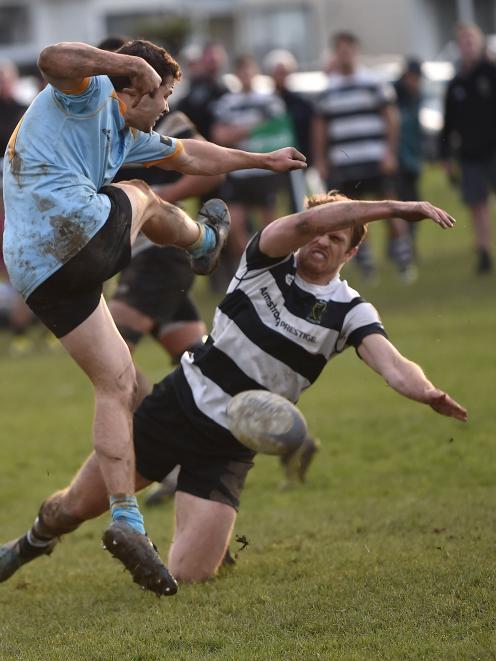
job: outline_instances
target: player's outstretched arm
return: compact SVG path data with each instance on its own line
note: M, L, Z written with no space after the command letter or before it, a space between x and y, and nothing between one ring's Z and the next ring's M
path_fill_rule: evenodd
M161 78L153 68L143 59L139 57L105 51L84 43L74 42L64 42L51 45L42 50L38 59L38 65L43 76L48 83L63 91L72 91L80 89L85 78L97 75L120 76L131 78L131 89L122 90L134 95L134 106L146 94L156 91L161 86Z
M389 200L379 201L366 201L351 200L347 201L335 201L313 207L301 212L280 218L269 225L263 230L260 240L260 250L269 257L282 257L298 249L316 236L350 227L354 223L364 224L384 219L400 217L409 222L415 222L425 219L431 219L443 229L454 227L455 220L445 211L432 205L428 202L402 202Z
M176 203L187 198L203 196L221 185L225 178L223 174L213 175L194 175L184 174L178 180L170 184L154 187L155 192L165 200L171 203ZM196 128L186 116L182 117L182 113L176 111L175 116L175 122L184 121L187 125L191 126L194 132L190 139L200 140L206 142L202 135L196 132Z
M388 384L400 394L416 401L429 405L435 411L443 415L462 421L467 421L467 410L451 398L448 394L437 388L428 380L419 365L405 358L384 336L377 334L365 336L358 349L359 355L371 368L382 376Z
M240 169L260 168L280 172L306 168L306 157L293 147L287 147L270 153L252 153L220 146L209 142L190 139L186 139L181 141L184 148L175 156L164 161L160 166L164 169L171 169L187 174L214 175L223 174Z

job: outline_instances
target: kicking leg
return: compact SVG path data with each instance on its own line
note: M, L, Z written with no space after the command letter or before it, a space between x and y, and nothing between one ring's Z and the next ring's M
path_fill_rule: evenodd
M135 240L141 230L150 240L159 245L173 245L186 249L192 256L192 267L195 272L204 275L210 273L215 267L229 231L230 219L227 207L222 200L214 199L208 200L200 210L197 222L191 219L182 209L163 200L145 182L137 180L112 184L122 189L130 199L132 210L131 243Z
M234 508L226 504L197 497L179 490L176 494L176 526L173 542L170 550L168 563L177 579L186 582L192 582L203 581L215 575L223 561L233 529L236 516L236 512Z

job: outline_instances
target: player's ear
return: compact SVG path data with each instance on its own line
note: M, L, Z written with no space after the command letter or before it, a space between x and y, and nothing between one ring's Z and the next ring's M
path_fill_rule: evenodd
M356 246L352 248L345 253L345 263L346 263L352 259L357 253L359 248L359 246Z

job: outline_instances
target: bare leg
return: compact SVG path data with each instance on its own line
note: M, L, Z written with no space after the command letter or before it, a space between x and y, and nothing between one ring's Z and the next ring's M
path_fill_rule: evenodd
M151 188L144 182L140 180L131 180L133 181L114 183L113 185L122 189L130 200L133 211L131 233L131 242L133 243L141 229L150 240L159 245L174 245L185 248L195 243L201 234L197 222L192 219L180 208L165 201L153 192Z
M14 330L18 332L23 332L30 324L33 318L33 313L24 301L20 295L16 293L15 296L14 304L11 311L9 320Z
M109 495L130 494L134 493L134 453L132 443L132 414L135 405L136 385L135 369L129 350L116 328L103 297L96 310L79 326L61 339L62 344L91 380L95 390L94 446Z
M203 581L215 575L219 568L225 555L232 532L237 512L231 507L225 504L200 498L184 492L178 491L176 495L176 528L172 545L169 554L168 566L178 580L186 582Z
M144 335L150 333L155 324L154 320L122 301L118 300L110 300L108 304L109 310L118 329L125 327ZM135 408L137 408L143 400L152 390L150 383L142 372L135 366L137 388L135 400ZM135 349L135 344L125 337L124 339L132 356Z
M489 205L487 201L480 203L470 207L475 234L477 248L484 250L489 253L491 252L491 226Z
M60 536L74 531L84 521L99 515L108 509L107 488L102 476L99 461L94 452L84 464L70 485L65 489L51 495L42 505L33 525L26 534L0 546L0 582L7 580L25 564L37 558L51 554ZM149 482L136 475L136 489L142 489ZM175 584L171 583L168 590L161 590L161 594L172 594L175 590ZM144 586L157 592L157 587L140 582ZM136 580L136 564L129 568ZM145 545L151 545L143 535L138 535ZM167 571L160 562L162 573Z
M93 452L80 469L68 487L51 495L43 504L40 511L42 521L45 528L51 535L59 536L70 532L83 522L99 516L109 509L107 492L97 455ZM135 474L135 481L136 491L140 490L150 483L138 474Z
M175 323L165 327L163 331L159 333L158 341L168 353L174 361L179 359L182 354L191 347L201 342L203 337L207 332L206 324L202 321L184 321Z
M403 219L395 218L388 221L389 237L388 250L390 258L394 261L400 276L404 282L409 283L413 282L417 276L417 272L414 264L413 245L412 238L408 228L408 224Z
M231 229L228 241L228 250L234 261L237 264L246 247L249 237L247 229L247 210L244 205L237 203L229 203L229 209L231 216Z

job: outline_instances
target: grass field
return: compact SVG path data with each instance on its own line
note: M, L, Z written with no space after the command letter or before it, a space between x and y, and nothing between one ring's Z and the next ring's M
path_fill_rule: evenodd
M344 274L380 311L391 339L406 356L422 364L430 378L469 408L470 420L466 425L442 418L427 408L397 396L350 351L327 367L318 385L301 399L301 407L323 445L304 488L281 492L279 468L274 458L260 457L248 480L235 532L251 542L239 555L237 567L205 585L182 587L176 598L159 600L138 590L99 546L105 518L89 523L64 541L52 557L34 562L0 587L0 659L47 660L86 659L116 660L207 659L496 659L495 404L495 275L479 279L473 273L472 235L467 216L437 171L431 171L424 185L424 195L454 212L459 220L456 230L447 233L426 224L419 227L420 278L412 287L398 283L390 266L383 263L380 286L363 287L351 268ZM0 338L0 540L5 541L28 528L43 497L65 485L89 450L93 394L85 379L62 353L46 351L13 360L6 353L6 338ZM164 553L171 536L172 506L146 513L147 528ZM137 359L151 378L160 379L167 368L164 357L152 343L145 343ZM211 315L213 301L200 282L197 290L206 315ZM373 227L373 240L377 255L383 251L383 228Z

